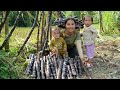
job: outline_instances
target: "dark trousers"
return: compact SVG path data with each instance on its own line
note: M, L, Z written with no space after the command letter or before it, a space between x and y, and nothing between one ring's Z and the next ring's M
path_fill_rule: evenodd
M75 46L72 48L67 50L68 52L68 56L72 58L75 58L75 56L79 56L76 46ZM85 71L83 67L82 61L80 59L80 64L82 72L86 72Z
M72 58L76 57L74 56L79 56L76 46L72 46L74 47L70 49L67 49L68 53L68 56Z

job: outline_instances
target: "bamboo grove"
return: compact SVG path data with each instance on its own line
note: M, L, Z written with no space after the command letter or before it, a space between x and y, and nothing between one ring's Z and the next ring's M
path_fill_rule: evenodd
M43 11L39 12L41 11L36 11L36 16L35 16L33 24L29 33L27 37L24 42L20 48L18 52L18 56L19 55L21 51L24 47L31 35L34 30L35 27L38 26L37 42L37 51L39 51L46 48L46 45L48 41L48 37L50 40L49 35L50 35L51 38L51 35L48 33L50 33L50 30L49 30L51 26L50 24L51 24L52 11L48 11L48 16L46 21L45 23L45 19L44 15L45 17L45 12ZM11 29L7 36L6 37L4 41L0 47L0 50L2 50L5 45L9 40L9 39L14 31L19 20L19 18L22 13L22 11L19 11L14 23L14 24ZM10 12L6 11L6 12L5 16L4 16L0 26L0 33L5 23L6 19ZM39 42L41 44L40 47L38 47L39 45L38 46ZM39 16L37 15L40 15L40 17L39 21L38 18ZM42 22L42 26L41 24Z

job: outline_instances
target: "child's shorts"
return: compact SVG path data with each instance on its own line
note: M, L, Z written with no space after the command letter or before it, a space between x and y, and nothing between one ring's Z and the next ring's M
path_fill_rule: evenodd
M93 58L94 56L94 44L90 44L92 45L85 45L86 50L87 58Z

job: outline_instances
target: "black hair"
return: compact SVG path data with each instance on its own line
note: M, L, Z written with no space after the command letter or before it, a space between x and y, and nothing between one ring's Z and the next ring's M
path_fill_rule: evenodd
M83 28L84 26L82 25L84 25L82 21L83 20L80 20L76 17L69 17L65 19L63 18L62 18L55 20L54 24L55 22L55 26L56 25L61 28L67 28L65 26L68 20L73 20L75 22L75 26L77 26L74 28L78 29L79 28Z
M73 18L67 18L65 21L65 26L68 20L73 20L76 25L76 20Z
M92 22L93 22L93 17L89 15L87 15L83 18L83 22L84 21L86 17L90 17Z

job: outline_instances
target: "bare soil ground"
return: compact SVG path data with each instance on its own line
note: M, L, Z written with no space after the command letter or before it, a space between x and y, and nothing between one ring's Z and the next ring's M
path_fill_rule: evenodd
M99 42L99 44L96 44L95 50L95 54L94 61L96 64L96 65L89 69L89 73L90 73L92 79L120 79L120 41L119 39L115 40L108 39L110 40L107 40ZM89 78L85 75L84 75L80 78L82 79L86 79Z

